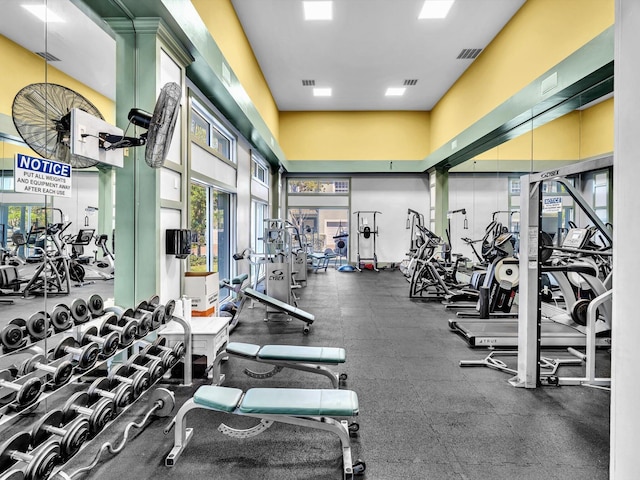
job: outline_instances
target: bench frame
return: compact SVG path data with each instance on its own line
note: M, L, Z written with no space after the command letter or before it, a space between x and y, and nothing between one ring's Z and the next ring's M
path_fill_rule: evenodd
M224 380L225 375L221 373L221 362L231 356L266 364L273 365L272 369L266 372L256 372L245 368L244 373L251 378L262 379L270 378L274 376L284 368L288 368L326 376L331 381L333 388L338 389L341 381L347 380L347 373L336 373L323 365L338 365L341 363L325 363L322 365L316 363L300 362L293 360L275 360L258 358L258 355L250 356L238 354L222 350L216 357L213 363L213 377L214 385L221 385Z
M225 412L196 403L192 397L184 403L173 420L165 429L166 434L175 422L174 446L165 459L165 465L171 467L175 465L194 435L194 429L186 426L186 414L195 409L202 409L251 417L261 419L260 424L245 430L232 429L223 423L217 428L221 433L237 438L247 438L258 435L267 429L273 422L277 422L322 430L333 433L339 437L341 444L343 463L343 480L352 479L355 474L350 441L350 429L347 420L337 420L331 417L321 416L298 416L259 414L249 414L240 412L237 407L233 412ZM242 399L237 403L242 404Z

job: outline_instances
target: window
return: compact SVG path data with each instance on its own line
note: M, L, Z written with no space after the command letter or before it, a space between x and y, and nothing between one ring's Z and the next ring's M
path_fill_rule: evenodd
M593 204L596 215L606 224L609 220L608 204L609 202L609 187L608 174L607 170L602 172L599 172L594 175L593 190Z
M253 200L251 207L251 243L250 248L257 254L264 253L263 235L264 227L264 219L268 218L268 204L258 200ZM261 273L257 270L257 266L251 264L251 280L252 284L256 281L256 276L260 277ZM258 280L262 280L259 277Z
M231 162L235 162L235 147L234 149L235 140L232 134L212 115L201 105L193 99L192 103L190 129L191 136L210 147L219 154L218 156Z
M10 171L0 171L0 191L10 192L14 192L13 171L9 170Z
M350 183L348 179L332 179L328 180L322 179L314 179L310 178L302 179L293 178L288 180L288 193L299 194L348 194L350 190Z
M198 182L192 182L190 190L190 228L192 232L192 243L191 254L189 258L189 271L203 271L218 272L221 278L231 278L231 252L232 234L231 227L232 195L228 193ZM227 296L227 292L221 291L219 298L223 299Z
M258 157L252 153L252 167L251 173L253 178L266 185L268 185L268 171L263 160Z
M349 211L345 209L327 208L291 208L289 211L289 219L299 230L302 237L301 241L312 252L324 252L328 249L341 256L347 257L349 222Z

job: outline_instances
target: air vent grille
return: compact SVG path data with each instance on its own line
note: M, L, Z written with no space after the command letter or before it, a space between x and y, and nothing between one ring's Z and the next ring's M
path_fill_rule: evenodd
M413 86L417 84L418 80L416 79L405 79L403 85L406 86Z
M474 48L470 49L463 49L457 57L457 59L474 59L481 53L482 49L480 48Z
M41 57L47 61L50 62L60 61L61 60L48 52L33 52L37 55Z
M305 86L315 86L315 80L302 80L302 85Z

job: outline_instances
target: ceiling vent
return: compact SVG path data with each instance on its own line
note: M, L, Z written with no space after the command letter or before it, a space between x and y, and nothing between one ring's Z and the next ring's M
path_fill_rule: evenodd
M463 49L459 54L456 59L474 59L481 53L482 49L480 48L477 48L473 49Z
M305 86L315 86L315 80L302 80L302 85Z
M418 80L416 79L405 79L403 85L406 86L413 86L417 84Z
M37 55L41 57L47 61L50 62L60 61L61 60L48 52L33 52Z

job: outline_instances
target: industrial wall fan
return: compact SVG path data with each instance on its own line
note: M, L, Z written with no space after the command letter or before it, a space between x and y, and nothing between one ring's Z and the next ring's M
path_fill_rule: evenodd
M27 145L43 157L71 164L74 168L86 168L96 165L98 161L90 157L73 153L73 135L92 136L94 134L77 132L72 129L74 111L80 110L100 119L105 120L96 107L78 93L61 85L45 83L27 85L14 98L12 110L14 123L18 132ZM99 140L99 148L106 150L146 145L145 161L152 168L162 167L170 146L179 110L181 89L178 84L171 82L164 85L159 95L152 114L137 108L131 109L128 115L130 123L148 130L138 137L129 137L101 131L95 133Z
M82 156L72 154L70 148L70 111L75 107L103 120L104 118L95 106L85 98L73 90L57 84L45 83L34 83L23 88L16 94L12 106L12 115L14 124L18 132L27 145L42 157L70 164L76 168L87 168L98 164L97 160Z

